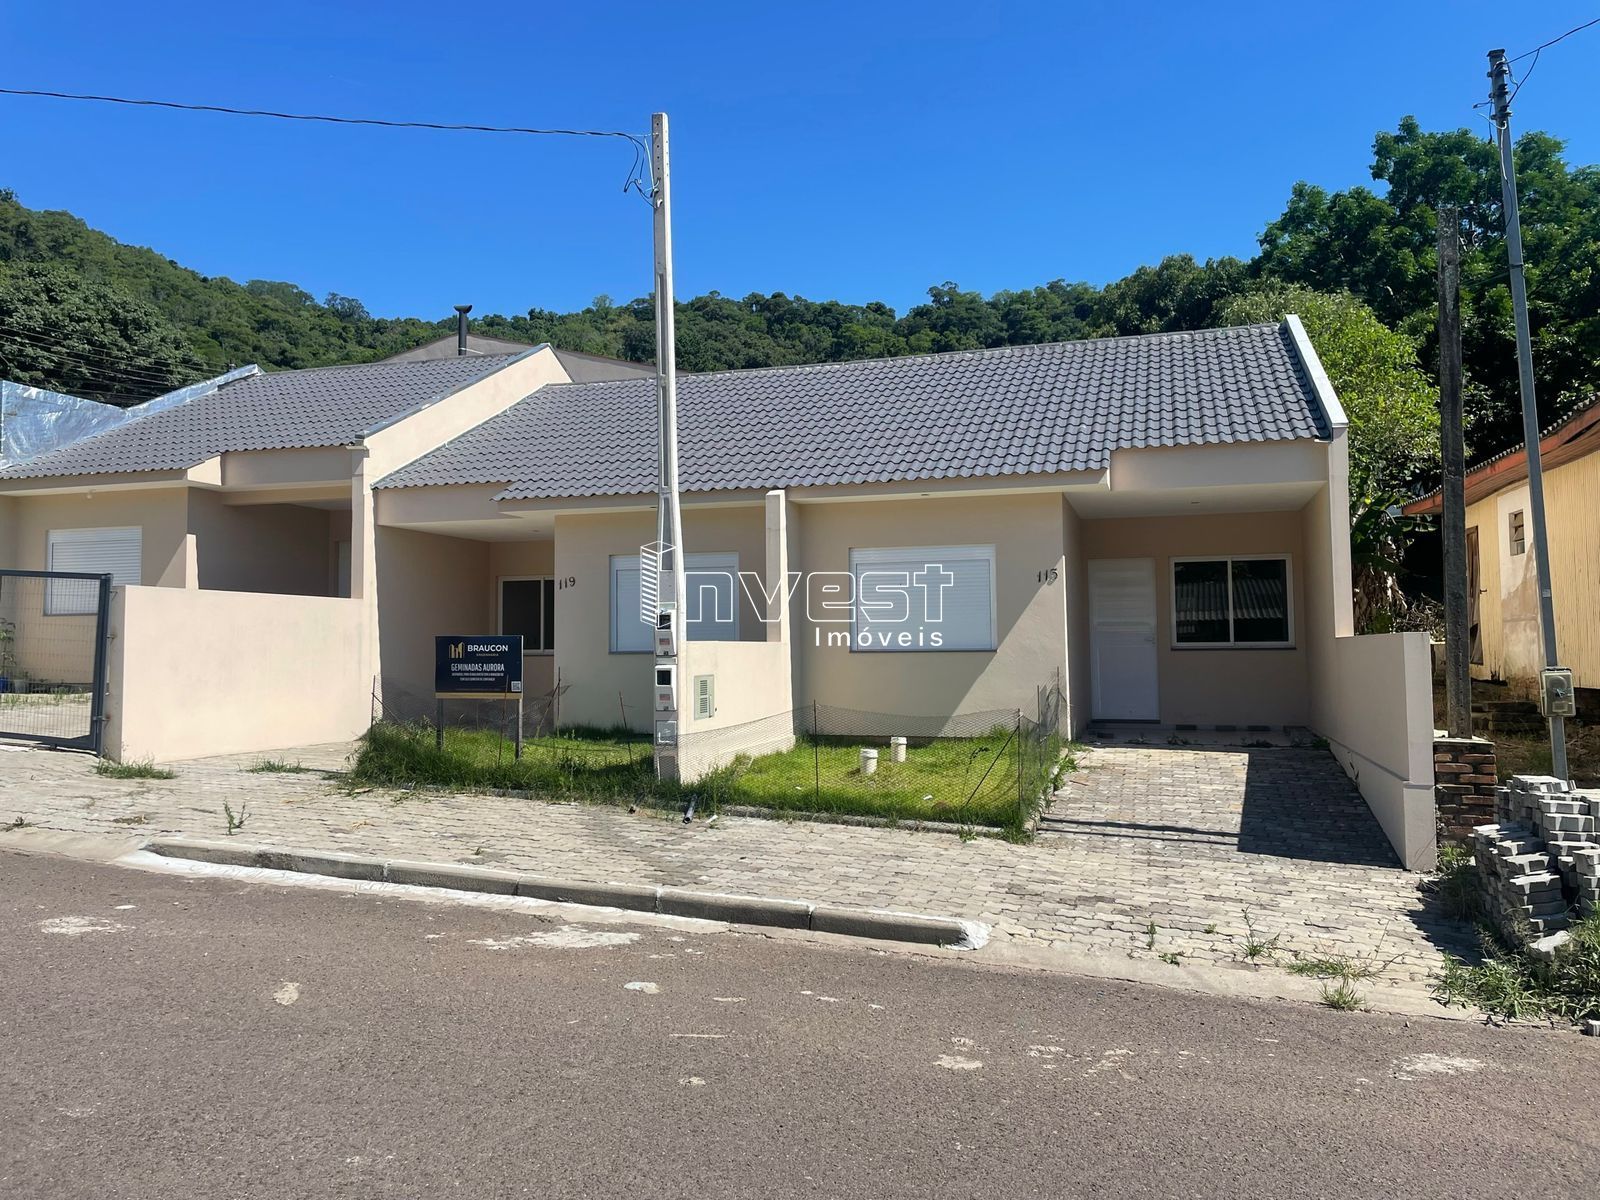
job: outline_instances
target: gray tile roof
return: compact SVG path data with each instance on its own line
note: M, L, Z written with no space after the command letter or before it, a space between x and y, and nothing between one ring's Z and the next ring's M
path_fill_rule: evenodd
M1111 451L1120 448L1328 437L1326 421L1287 331L1276 324L822 365L686 375L679 379L680 474L684 491L698 491L1016 475L1105 468ZM546 386L506 411L380 481L382 487L502 482L504 498L553 498L650 493L655 489L655 388L652 380Z
M378 426L413 412L502 368L519 355L497 355L398 363L380 363L257 374L233 382L178 406L145 416L0 472L0 480L75 475L187 469L224 452L345 445L353 443Z

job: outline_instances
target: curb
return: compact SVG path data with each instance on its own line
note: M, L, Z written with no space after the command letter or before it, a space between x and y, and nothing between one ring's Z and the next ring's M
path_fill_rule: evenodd
M141 848L159 856L219 865L271 869L362 881L459 890L658 914L956 948L977 948L988 936L984 926L954 918L908 914L761 897L697 892L674 887L556 880L512 870L431 863L331 852L300 852L229 841L173 838L148 841Z

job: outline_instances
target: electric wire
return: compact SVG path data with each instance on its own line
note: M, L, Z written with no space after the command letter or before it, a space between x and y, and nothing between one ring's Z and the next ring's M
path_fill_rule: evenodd
M31 324L8 324L6 320L0 320L0 333L8 333L15 337L29 340L53 347L60 346L59 334L43 327ZM169 356L173 364L211 371L216 369L215 365L188 350L179 350ZM119 366L126 365L126 360L111 358L96 351L83 348L83 353L96 357L107 357L107 361ZM14 321L20 320L15 314L6 314L8 319Z
M147 361L143 362L121 359L76 345L55 345L35 339L27 339L5 330L0 330L0 344L8 345L15 351L23 351L71 358L86 368L102 371L107 374L152 383L161 383L170 379L174 373L185 373L195 370L205 370L212 374L221 373L221 369L213 366L198 367L186 364L173 363L171 371L164 370L158 363Z
M615 130L525 127L467 123L453 123L301 113L84 93L73 93L42 89L0 88L0 94L27 97L56 99L303 122L399 129L515 135L622 139L632 147L635 155L622 191L635 191L648 200L653 199L652 156L648 140L641 135Z
M31 343L19 343L0 334L0 363L10 363L14 367L26 361L46 359L46 369L61 373L75 372L84 376L87 382L99 382L123 386L131 391L146 391L157 396L200 380L186 378L189 372L182 372L175 376L149 374L139 368L115 366L67 351ZM208 378L222 372L214 371L199 378Z

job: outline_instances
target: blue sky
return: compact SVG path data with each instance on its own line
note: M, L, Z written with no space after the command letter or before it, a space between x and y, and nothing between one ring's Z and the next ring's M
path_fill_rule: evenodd
M921 3L456 5L410 3L20 3L0 4L8 86L106 93L238 106L460 122L646 130L656 108L672 116L678 293L775 291L907 308L944 279L985 293L1063 278L1105 282L1170 253L1248 255L1298 178L1335 188L1368 181L1372 135L1411 113L1427 128L1489 127L1471 107L1485 94L1485 50L1499 44L1515 54L1600 13L1600 4L1381 3ZM579 308L600 292L623 300L649 291L649 210L620 191L630 159L620 142L359 130L0 96L0 183L33 208L68 208L99 228L209 274L280 279L361 298L376 315L447 316L458 301L484 312ZM1572 162L1600 163L1599 26L1548 51L1515 109L1516 129L1542 128L1567 140Z

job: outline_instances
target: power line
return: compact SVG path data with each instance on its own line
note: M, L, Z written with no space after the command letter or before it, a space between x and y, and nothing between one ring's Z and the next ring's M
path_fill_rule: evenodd
M158 382L168 377L162 366L155 362L133 363L80 345L55 343L0 325L0 341L8 342L20 349L36 350L42 353L63 355L76 358L87 363L98 364L112 371L132 377L142 376ZM204 364L190 364L173 361L170 365L173 371L205 370L216 373L219 368Z
M1519 80L1507 99L1507 107L1511 104L1531 77L1539 63L1543 50L1555 45L1569 36L1600 23L1600 17L1576 27L1557 37L1513 59L1507 60L1508 66L1531 55L1533 60L1527 70Z
M648 142L640 135L614 130L524 127L463 123L450 123L299 113L104 95L69 93L51 90L0 88L0 94L91 102L305 122L404 129L537 136L556 136L622 139L630 144L634 152L634 161L623 190L636 190L648 200L650 196L645 184L652 182L639 174L641 170L649 175L651 154Z
M57 334L39 325L23 322L13 314L7 314L7 319L0 321L0 332L8 332L18 337L26 338L51 347L62 347ZM181 349L171 352L170 359L176 365L189 366L204 370L214 370L216 365L188 350ZM96 357L106 357L98 352L85 349L81 352ZM118 365L122 365L122 360L106 358Z
M82 374L88 379L122 383L141 389L156 389L158 394L187 384L175 381L193 373L188 370L179 370L169 377L139 368L114 365L111 360L100 359L96 356L16 340L13 335L0 334L0 361L8 359L19 362L29 357L42 357L55 365L47 369L59 371L73 370Z
M1514 63L1530 56L1536 56L1541 52L1575 34L1600 23L1600 16L1589 21L1579 25L1531 50L1512 58L1508 59L1508 63Z

